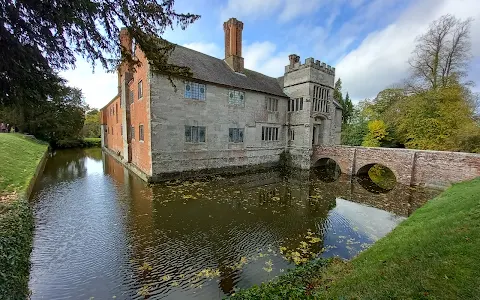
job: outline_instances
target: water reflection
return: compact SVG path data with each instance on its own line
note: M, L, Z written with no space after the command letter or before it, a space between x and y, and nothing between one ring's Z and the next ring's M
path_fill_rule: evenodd
M295 265L284 259L285 254L295 257L297 251L301 258L311 255L352 257L391 230L406 216L432 196L432 191L419 191L397 186L388 194L372 194L350 178L335 174L336 179L327 181L316 172L294 174L286 180L274 172L224 178L219 176L205 180L195 180L154 185L149 186L127 171L111 157L97 150L89 151L64 151L56 153L48 162L43 178L36 188L33 201L36 223L30 287L33 299L83 298L108 299L114 296L118 299L140 299L139 290L145 291L153 299L220 298L236 289L267 281ZM153 269L147 272L138 269L145 263Z

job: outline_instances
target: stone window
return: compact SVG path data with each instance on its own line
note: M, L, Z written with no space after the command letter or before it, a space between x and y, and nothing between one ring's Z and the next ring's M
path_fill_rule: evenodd
M139 127L139 141L144 141L144 125L140 124Z
M110 127L107 127L107 133L110 134Z
M118 116L118 103L116 103L116 122L117 124L119 119Z
M134 140L135 140L135 128L132 124L131 129L131 139Z
M120 128L121 136L123 136L123 124L120 124Z
M294 129L290 128L288 131L289 140L292 141L295 139L295 133Z
M140 100L143 96L143 83L141 79L138 83L138 99Z
M191 143L204 143L205 141L206 131L206 127L204 126L185 126L185 141Z
M228 93L228 101L229 105L232 105L244 107L245 105L245 92L241 91L229 90Z
M134 94L133 90L130 90L130 93L129 98L127 102L130 104L132 104L134 101Z
M232 143L241 143L243 142L244 134L244 129L242 128L229 128L229 142Z
M301 98L290 99L288 103L288 111L290 112L295 111L299 111L303 110L303 97L299 97Z
M267 98L267 111L275 112L278 111L278 99L272 98Z
M111 129L111 133L113 136L114 132L114 127L112 125Z
M278 127L264 127L266 126L262 127L262 141L278 141Z
M184 98L194 99L201 100L205 100L206 89L206 85L204 84L197 83L193 82L185 82L185 85Z

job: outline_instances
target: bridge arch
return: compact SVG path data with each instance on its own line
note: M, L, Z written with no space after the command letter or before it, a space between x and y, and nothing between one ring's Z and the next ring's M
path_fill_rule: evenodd
M396 186L397 182L397 176L394 170L382 164L376 163L368 163L359 168L356 174L358 182L366 189L372 192L379 193L383 193L387 192L391 190Z
M317 175L319 179L325 182L333 182L337 180L340 176L342 172L340 165L333 159L328 157L323 157L319 159L313 164L313 169L315 174Z

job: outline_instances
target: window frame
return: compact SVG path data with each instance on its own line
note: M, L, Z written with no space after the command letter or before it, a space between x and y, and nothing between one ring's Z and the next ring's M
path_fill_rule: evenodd
M279 100L276 98L268 97L267 100L267 111L270 112L278 112L278 104Z
M228 104L229 106L240 107L245 107L245 98L246 94L245 91L240 90L236 90L230 89L232 90L228 90L227 97ZM239 104L238 105L238 101L239 100L243 103ZM231 97L231 96L233 92L233 97ZM230 100L233 99L233 101Z
M271 142L278 142L279 140L279 127L271 126L262 126L262 133L261 137L262 141Z
M137 86L137 92L138 100L141 100L143 97L143 81L141 80L139 80Z
M201 126L185 125L185 129L184 133L185 137L185 143L194 144L203 144L207 142L206 140L207 132L207 127L205 126ZM203 142L201 138L202 136L202 130L203 132ZM187 132L189 132L189 135L187 135Z
M139 124L139 140L140 142L144 142L144 126L143 124Z
M131 140L135 140L135 126L133 125L132 124L130 130Z
M233 128L229 128L229 143L240 144L240 143L244 143L244 128L236 127L231 127Z
M184 96L183 94L184 99L189 99L206 102L206 91L207 85L203 83L196 82L190 81L185 81L184 84ZM201 90L203 87L203 93ZM198 95L198 97L194 96ZM201 97L203 94L203 98ZM187 89L188 86L188 91Z

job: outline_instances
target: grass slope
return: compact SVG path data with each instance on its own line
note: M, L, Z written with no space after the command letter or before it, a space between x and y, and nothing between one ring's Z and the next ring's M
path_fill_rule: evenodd
M19 134L8 133L0 133L0 193L5 192L11 192L16 191L20 192L27 187L31 179L35 172L37 166L47 147L47 144L41 144L34 140Z
M41 144L32 139L20 135L1 133L0 138L0 261L0 299L26 299L29 293L28 286L30 263L29 259L32 246L33 224L33 218L28 201L24 195L26 189L35 173L38 164L47 148L47 144Z
M294 289L304 289L304 293L296 298L335 299L480 299L480 177L471 181L456 184L418 210L389 234L350 262L332 261L326 268L319 268L316 274L302 279L300 286L296 285ZM238 299L280 299L280 291L284 294L293 287L275 282L241 292L234 296Z

